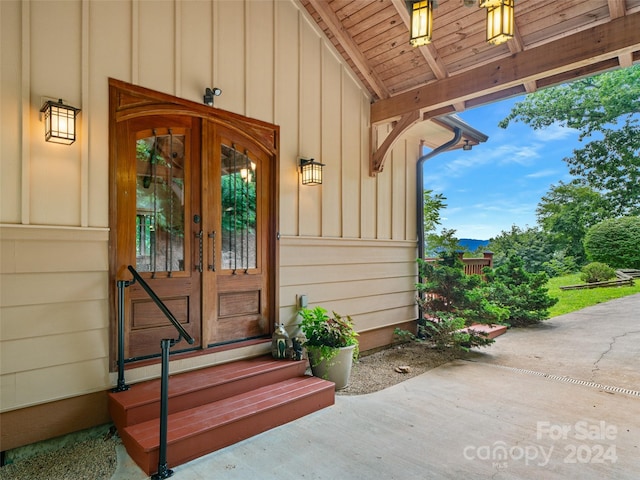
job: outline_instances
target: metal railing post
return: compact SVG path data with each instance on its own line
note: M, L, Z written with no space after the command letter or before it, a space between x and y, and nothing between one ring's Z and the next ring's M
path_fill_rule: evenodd
M125 384L124 369L124 303L124 289L134 283L134 281L117 280L118 309L117 315L118 319L118 377L117 386L111 392L119 392L128 390L129 386Z
M170 339L161 339L162 356L161 377L160 419L159 446L159 451L158 472L151 476L152 480L158 480L165 479L173 475L173 470L169 469L166 458L167 452L167 442L168 390L169 351L172 346L180 340L180 337L176 340Z
M160 422L160 432L158 472L150 477L154 480L160 480L172 476L174 472L168 468L167 459L168 401L169 361L170 349L184 338L190 344L194 344L195 340L184 328L148 284L138 273L133 266L129 265L128 269L134 277L132 281L118 281L118 329L119 343L118 350L119 354L118 365L118 387L112 391L121 391L129 388L124 382L124 288L133 284L137 281L178 332L178 339L161 339L161 346L162 354L161 375Z

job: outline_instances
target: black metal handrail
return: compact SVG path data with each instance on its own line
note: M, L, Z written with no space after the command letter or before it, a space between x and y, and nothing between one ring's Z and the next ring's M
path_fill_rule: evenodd
M189 344L193 344L195 341L184 328L157 295L140 275L133 266L130 265L127 267L135 279L164 314L170 321L179 333L179 338L175 340L177 344L183 337Z
M112 391L119 392L129 389L124 380L124 289L138 282L152 300L169 320L178 332L178 339L161 339L162 358L161 379L160 418L160 432L158 472L150 477L154 480L166 479L174 474L169 468L166 460L167 438L168 396L169 350L184 338L190 345L196 341L184 328L153 290L139 274L133 266L129 265L128 269L134 277L132 281L117 281L118 291L118 384Z

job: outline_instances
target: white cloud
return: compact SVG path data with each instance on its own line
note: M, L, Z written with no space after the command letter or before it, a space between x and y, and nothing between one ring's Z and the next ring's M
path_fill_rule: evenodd
M540 170L526 175L526 178L532 178L532 179L548 177L556 177L560 174L557 170L551 169L547 169L545 170Z
M550 141L563 140L569 137L578 135L578 130L568 127L564 126L557 122L556 122L551 125L543 129L535 130L532 131L533 136L537 139L543 141Z

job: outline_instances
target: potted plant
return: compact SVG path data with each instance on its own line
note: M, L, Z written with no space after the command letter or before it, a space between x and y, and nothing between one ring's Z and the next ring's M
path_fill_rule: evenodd
M318 306L312 309L302 308L299 313L302 318L300 325L302 332L306 338L304 345L306 347L312 372L315 376L329 380L335 383L337 391L347 386L353 361L358 359L359 347L356 333L350 316L343 317L333 311L333 318L327 314L327 310Z

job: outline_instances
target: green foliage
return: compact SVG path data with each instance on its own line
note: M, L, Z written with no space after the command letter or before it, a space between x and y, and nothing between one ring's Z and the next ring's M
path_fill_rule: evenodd
M606 210L609 218L619 216L640 214L640 128L637 123L640 106L640 64L627 68L615 70L567 84L538 91L527 96L525 100L516 104L506 119L499 123L505 129L511 121L520 121L536 129L558 124L579 130L581 142L597 133L597 137L586 144L584 148L575 150L573 156L563 160L568 164L570 174L576 178L574 182L599 192L607 205Z
M554 185L541 200L536 210L538 222L548 236L549 241L553 244L555 250L573 258L579 264L585 263L586 255L584 251L583 240L587 229L606 218L609 214L603 196L589 187L579 185L574 182L566 184L561 181L558 185Z
M312 309L304 308L299 311L299 314L302 318L300 325L302 331L306 338L305 346L319 349L321 353L319 361L325 360L329 360L337 354L337 349L344 347L355 345L353 356L355 361L358 356L358 335L354 328L352 320L350 316L343 317L333 311L333 318L328 315L327 310L319 306Z
M423 193L424 217L424 229L425 233L435 231L436 226L441 224L440 210L447 207L446 198L442 193L434 194L432 190L425 190Z
M499 266L507 262L510 257L516 256L522 258L524 268L530 272L539 272L545 270L544 263L553 257L554 249L550 241L549 236L537 228L532 228L528 227L524 229L513 225L510 232L503 231L496 237L491 239L487 248L494 252L494 266Z
M486 346L494 341L478 331L460 331L474 323L500 323L509 314L507 310L489 301L483 294L481 277L477 275L465 275L463 264L456 253L444 253L438 262L427 262L417 259L422 283L415 284L418 294L418 303L423 313L418 323L418 338L431 338L435 345L441 348L449 347L465 349L476 346Z
M460 250L459 239L455 236L456 232L454 229L442 229L440 234L433 233L426 235L425 241L426 245L425 252L428 257L438 256L442 252L446 252Z
M579 269L574 257L566 255L564 252L555 252L550 260L542 264L543 270L550 277L554 277L566 275L573 273Z
M516 256L512 256L502 265L494 269L485 268L485 273L487 280L487 286L486 291L489 299L509 311L507 323L512 326L525 326L541 322L549 317L548 309L555 304L558 300L549 296L545 286L549 278L544 272L536 273L528 273L524 267L522 259Z
M640 294L640 282L636 281L634 285L630 286L623 286L612 288L603 288L572 290L561 290L560 286L575 285L580 283L580 273L575 273L567 276L559 277L550 279L547 285L549 289L549 295L553 297L559 298L559 302L550 308L550 316L553 317L582 309L594 305L614 299L636 294Z
M254 181L246 181L239 172L221 176L221 197L223 215L221 221L223 229L229 232L238 232L242 230L247 229L255 231L256 219L256 185Z
M614 269L603 263L599 262L592 262L582 267L580 277L583 282L588 283L592 283L604 281L611 279L615 277L615 273Z
M609 217L640 215L640 129L635 119L627 118L622 127L616 130L612 129L602 129L603 139L593 140L582 149L574 150L574 156L564 159L569 167L569 173L578 178L576 182L602 192L602 198L606 204L607 212Z
M603 125L614 123L620 116L640 111L640 64L628 68L615 70L569 83L541 90L526 96L523 102L516 104L509 115L498 125L506 129L511 121L521 121L536 129L547 127L557 122L580 131L583 137L600 130Z
M447 349L462 350L467 351L471 348L489 346L495 341L489 338L486 334L470 330L465 330L466 323L464 319L447 313L442 313L438 319L426 319L422 325L423 331L431 340L436 348L442 350Z
M604 263L614 268L640 268L640 216L633 216L606 220L595 225L587 231L584 244L588 256L591 260Z

